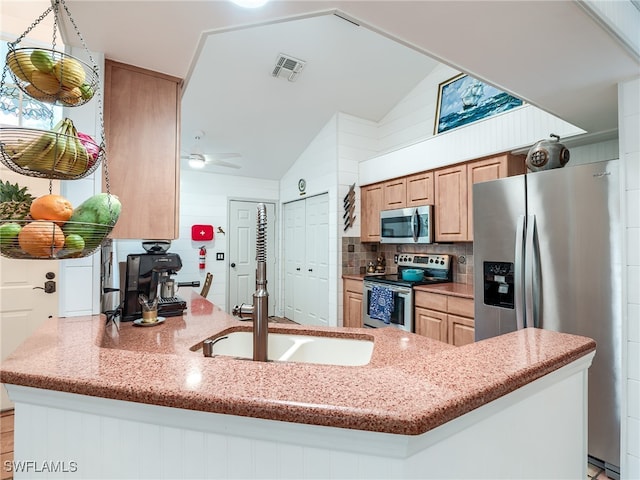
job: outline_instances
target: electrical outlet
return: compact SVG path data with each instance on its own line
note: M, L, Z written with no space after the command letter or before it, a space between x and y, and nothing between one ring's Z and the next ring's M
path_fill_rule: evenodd
M394 254L394 263L397 264L398 262L398 254Z
M216 260L219 261L223 261L224 259L224 253L222 252L217 252L216 255Z

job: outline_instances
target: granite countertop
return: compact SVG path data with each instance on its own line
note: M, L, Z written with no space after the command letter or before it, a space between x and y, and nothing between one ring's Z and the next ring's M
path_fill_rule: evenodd
M336 366L281 362L256 362L220 356L209 359L190 349L209 337L234 330L250 330L252 324L238 321L194 292L184 295L189 308L183 317L169 317L164 323L150 327L139 327L129 323L121 323L119 332L100 315L49 319L0 365L0 382L86 395L195 410L310 424L410 435L421 434L510 392L593 351L596 343L588 338L536 329L527 329L461 347L456 347L395 329L370 329L322 328L270 323L269 331L372 338L375 342L371 362L364 366Z
M433 293L443 294L465 298L474 299L474 289L473 285L453 282L449 282L447 283L443 283L427 285L420 285L412 287L417 291L423 291ZM371 274L343 274L342 279L363 280L366 275L373 275Z
M452 282L450 283L414 286L414 291L422 291L432 293L443 294L465 298L474 299L474 289L473 285Z

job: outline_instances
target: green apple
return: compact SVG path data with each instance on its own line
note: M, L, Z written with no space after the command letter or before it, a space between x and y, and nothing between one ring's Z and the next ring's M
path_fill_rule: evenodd
M11 222L0 225L0 246L7 246L12 244L16 240L19 233L22 227L16 223Z
M70 234L65 237L65 242L64 247L69 250L74 251L82 251L85 247L85 241L83 237L77 234Z

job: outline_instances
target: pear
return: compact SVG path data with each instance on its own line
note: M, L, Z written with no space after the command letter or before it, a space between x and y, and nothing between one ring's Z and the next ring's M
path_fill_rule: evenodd
M46 73L51 73L53 69L54 63L52 59L48 53L44 51L40 50L34 50L30 56L31 63L40 71Z

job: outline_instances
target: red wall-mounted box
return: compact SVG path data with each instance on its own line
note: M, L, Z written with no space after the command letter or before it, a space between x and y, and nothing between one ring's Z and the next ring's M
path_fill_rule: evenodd
M191 234L192 236L192 240L197 241L208 241L213 240L214 236L214 230L212 225L193 225Z

